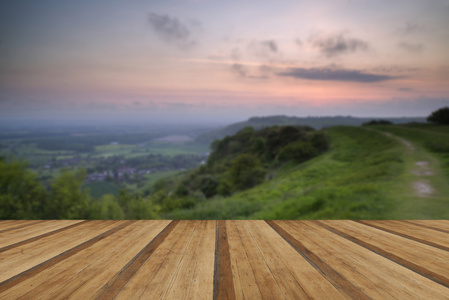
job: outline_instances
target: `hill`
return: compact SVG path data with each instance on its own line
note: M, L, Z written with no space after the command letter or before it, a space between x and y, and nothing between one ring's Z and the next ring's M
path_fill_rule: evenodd
M198 135L195 141L199 143L203 143L210 144L213 140L224 138L225 136L232 135L244 128L250 126L256 129L277 125L308 126L319 129L335 126L358 126L363 124L372 120L374 118L359 118L348 116L335 116L313 117L312 116L306 117L292 117L280 115L279 116L253 117L243 122L235 123L219 129ZM407 118L381 118L396 124L400 124L416 122L426 122L425 118Z
M276 170L261 184L247 190L234 192L230 197L218 196L196 202L190 208L176 209L163 216L170 219L449 219L449 189L449 126L419 125L401 125L327 128L323 131L331 138L331 150L303 163L290 163Z
M263 182L267 178L272 178L272 171L289 162L300 163L308 160L327 150L329 146L328 139L326 135L309 127L295 126L277 126L267 127L257 130L248 126L232 136L227 136L223 139L214 141L211 146L213 150L208 159L207 163L172 182L159 182L154 190L162 192L163 198L158 200L163 212L169 212L176 209L194 207L198 201L207 200L217 195L228 196L236 192L251 188Z

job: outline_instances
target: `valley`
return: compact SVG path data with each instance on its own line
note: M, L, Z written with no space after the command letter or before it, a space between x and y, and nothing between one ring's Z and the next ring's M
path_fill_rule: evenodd
M10 135L2 135L0 155L4 157L6 167L18 159L28 162L29 177L38 180L44 187L39 197L50 199L35 205L52 205L54 191L60 183L70 193L75 195L70 201L63 198L56 201L82 202L76 218L113 219L130 218L197 219L449 219L449 127L419 123L359 126L335 126L319 130L291 125L272 127L266 121L259 131L247 127L213 143L211 147L197 140L199 136L207 136L207 129L184 132L173 130L142 132L76 132ZM302 140L290 145L286 142L302 136ZM45 219L44 208L37 211ZM27 218L35 218L37 212L31 213ZM253 117L249 122L262 121ZM5 177L12 171L3 171Z

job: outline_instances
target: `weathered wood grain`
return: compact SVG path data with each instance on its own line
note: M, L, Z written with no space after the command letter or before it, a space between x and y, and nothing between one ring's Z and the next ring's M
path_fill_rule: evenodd
M253 299L449 299L449 220L362 221L331 220L311 221L172 221L168 220L128 221L20 221L0 220L0 299Z
M114 298L135 274L138 271L142 264L144 262L149 258L176 226L178 223L177 221L173 221L153 240L149 243L130 261L125 265L121 271L113 276L104 286L97 294L95 298L100 299L107 299Z
M416 224L433 229L442 231L443 232L449 233L449 220L404 220L404 222L408 223L412 223Z
M62 243L55 246L51 241L46 243L46 249L38 244L40 252L34 252L32 248L32 243L26 245L29 249L17 253L17 249L6 251L0 254L0 270L4 270L0 275L0 293L1 293L23 281L35 276L39 276L39 273L77 253L82 250L87 248L104 238L112 234L126 226L128 222L121 222L117 224L117 222L92 222L87 231L77 235L67 236L72 239L72 244L61 236ZM33 243L42 243L42 241L37 241ZM77 238L73 241L73 236ZM52 236L53 239L58 237Z
M393 261L363 247L322 227L313 221L286 221L284 228L296 238L302 241L303 244L317 255L329 266L336 270L345 278L370 298L383 299L399 298L402 299L410 299L415 298L417 293L424 298L430 299L436 297L442 299L447 295L448 289L441 285L413 271L398 264Z
M449 252L410 239L392 234L388 232L379 231L378 229L372 228L350 221L318 221L322 226L335 233L346 238L351 241L385 257L405 267L449 288L449 270L444 264L449 261ZM394 226L389 222L384 222L385 226ZM383 227L384 225L375 227Z
M449 233L443 234L433 229L417 225L411 223L396 221L385 221L381 223L373 221L366 221L358 220L359 223L374 227L412 240L444 250L449 251Z

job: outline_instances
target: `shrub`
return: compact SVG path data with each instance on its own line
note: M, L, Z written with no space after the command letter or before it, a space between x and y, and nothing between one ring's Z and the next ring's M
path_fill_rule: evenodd
M279 152L278 157L279 161L286 161L291 160L295 162L300 163L305 161L317 155L317 149L309 142L299 141L288 145L282 148Z
M372 120L368 122L362 124L362 126L373 125L392 125L394 124L390 121L386 120L381 120L381 119L379 120Z
M441 108L431 113L432 114L428 116L427 121L438 124L447 125L449 124L449 107L443 107L445 108Z
M233 163L231 168L230 173L234 186L238 189L245 189L250 188L262 182L265 173L261 166L260 162L254 155L250 154L242 154L235 159Z

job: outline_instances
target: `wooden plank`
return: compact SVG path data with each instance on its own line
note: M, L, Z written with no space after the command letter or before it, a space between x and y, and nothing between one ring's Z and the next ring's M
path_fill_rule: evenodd
M269 225L285 239L288 243L294 247L297 252L301 255L313 266L320 272L324 274L329 281L341 292L352 298L363 299L369 299L366 295L334 269L325 263L323 261L318 255L308 248L305 244L293 235L287 229L292 229L288 226L293 224L277 221L266 221Z
M122 298L207 299L261 298L280 299L324 299L363 298L385 299L396 298L449 299L449 252L444 249L448 244L447 221L369 221L365 222L378 227L351 221L163 221L75 221L69 229L66 221L0 221L0 227L11 229L3 231L5 239L16 239L15 246L0 253L0 299ZM226 277L233 293L220 293L226 290ZM20 234L23 240L9 236L6 232Z
M123 288L117 296L117 299L143 298L152 299L150 298L158 299L162 298L166 291L173 273L177 268L192 237L192 234L197 224L190 221L179 221L179 223L171 232L149 258L143 263L139 269Z
M409 239L428 245L447 251L449 251L449 233L445 233L410 223L403 222L399 221L369 221L360 220L356 221L362 224L383 230L403 237Z
M14 277L10 277L10 274L4 275L8 279L0 283L0 293L1 293L22 282L39 274L43 271L60 262L91 246L102 239L122 229L130 222L126 222L114 222L116 226L114 228L110 222L104 222L98 223L98 225L107 224L107 227L103 226L101 229L100 234L92 238L78 244L73 248L69 248L65 251L47 260L46 261L42 254L36 257L33 256L23 260L21 265L17 268L24 271L20 273L14 272L8 272L13 274L18 273ZM86 234L89 239L92 233L99 233L94 230L92 230ZM52 244L47 244L48 251L51 251ZM43 262L37 264L34 260ZM3 256L6 253L2 253Z
M74 221L70 220L44 221L36 223L32 221L24 226L20 226L17 228L2 232L0 232L0 252L4 251L9 246L23 242L29 239L44 235L62 228L82 223L84 221L76 220Z
M320 221L319 223L327 229L340 235L364 247L381 255L434 281L449 288L449 270L445 264L449 261L449 252L440 250L424 244L386 232L350 221ZM384 223L389 225L389 222Z
M16 299L21 297L28 298L39 298L52 292L62 288L64 292L59 294L57 298L62 298L63 293L69 294L79 285L84 281L89 280L96 274L97 269L101 270L103 266L98 263L104 264L106 268L117 259L124 257L129 258L129 254L125 251L129 249L119 247L125 242L133 242L131 238L142 238L133 234L139 226L138 222L134 222L121 230L117 231L101 240L91 246L80 251L72 256L67 258L59 263L49 267L41 272L38 276L32 277L9 289L5 293L0 294L0 298L5 297L12 299ZM118 247L122 254L118 257L112 257L111 253L116 251ZM126 235L127 239L120 239L120 237ZM138 240L131 245L141 242Z
M48 299L59 299L66 298L79 299L88 298L101 290L105 282L105 278L109 279L123 270L124 266L128 263L170 223L170 221L158 222L151 221L149 222L137 221L125 229L110 237L110 241L106 241L103 245L98 243L95 246L97 251L91 251L92 255L86 254L76 257L74 262L64 262L63 266L69 267L73 265L80 265L85 267L72 276L61 276L65 280L51 291L47 291L44 297ZM102 246L109 251L101 251ZM103 254L99 257L97 256L98 252ZM91 261L90 265L86 260ZM140 225L146 224L145 227Z
M335 269L343 276L371 298L383 299L392 298L400 298L404 299L419 298L428 299L443 298L448 295L449 290L443 286L408 269L386 258L364 248L336 234L331 232L312 221L305 222L299 221L287 221L281 224L281 226L304 244L309 249L318 255L326 264Z
M214 295L213 299L235 299L235 293L234 286L232 278L232 274L229 250L228 238L227 234L226 225L226 221L222 220L217 221L216 230L215 256L214 275Z
M117 226L120 221L90 221L79 226L51 236L43 238L20 247L14 248L0 253L0 269L3 270L0 274L0 283L23 272L49 260L83 243L88 241Z
M231 265L236 299L252 299L250 298L258 299L262 298L261 292L259 287L253 270L241 239L237 221L226 221L227 230Z
M443 232L449 233L449 221L447 220L403 220L403 222L410 223L418 225L425 227Z
M205 227L203 231L203 237L199 247L199 252L194 271L191 287L187 299L213 299L214 291L214 273L215 247L216 221L206 221Z
M297 298L304 299L310 298L333 299L343 299L347 297L336 289L330 282L305 259L286 241L264 221L246 221L245 225L253 238L256 247L264 258L264 262L268 267L276 280L280 288L287 299L293 299Z
M123 288L128 282L130 278L132 278L140 268L143 263L153 254L160 245L178 224L178 221L173 221L167 226L132 259L126 266L112 277L98 292L94 298L99 299L110 299L115 297Z
M234 221L240 241L240 245L242 246L247 258L257 284L259 290L263 298L274 299L286 298L283 292L267 264L266 264L263 256L260 252L252 236L248 231L244 221ZM308 298L306 294L302 294Z
M213 294L214 256L214 251L215 231L213 227L206 225L209 223L215 223L212 221L192 221L196 226L185 252L179 264L173 274L166 292L163 297L163 299L185 299L189 298L196 299L210 299ZM203 281L202 292L198 288L196 294L191 292L191 291L194 280ZM204 254L210 259L202 262L209 266L205 268L198 264L200 254ZM203 248L205 239L209 239L208 247L209 253L205 253Z
M64 226L64 222L61 222L58 227L53 225L51 228L46 228L41 231L39 231L39 235L35 236L34 236L36 233L33 234L33 237L28 238L9 245L2 248L0 248L0 253L11 249L17 247L22 247L25 245L38 240L58 233L75 227L81 225L88 221L85 221L81 222L77 222L70 224L72 225ZM62 228L60 227L63 226Z
M45 223L49 221L35 220L0 220L0 233L7 231L18 229L29 226L36 225L36 227L43 223Z

